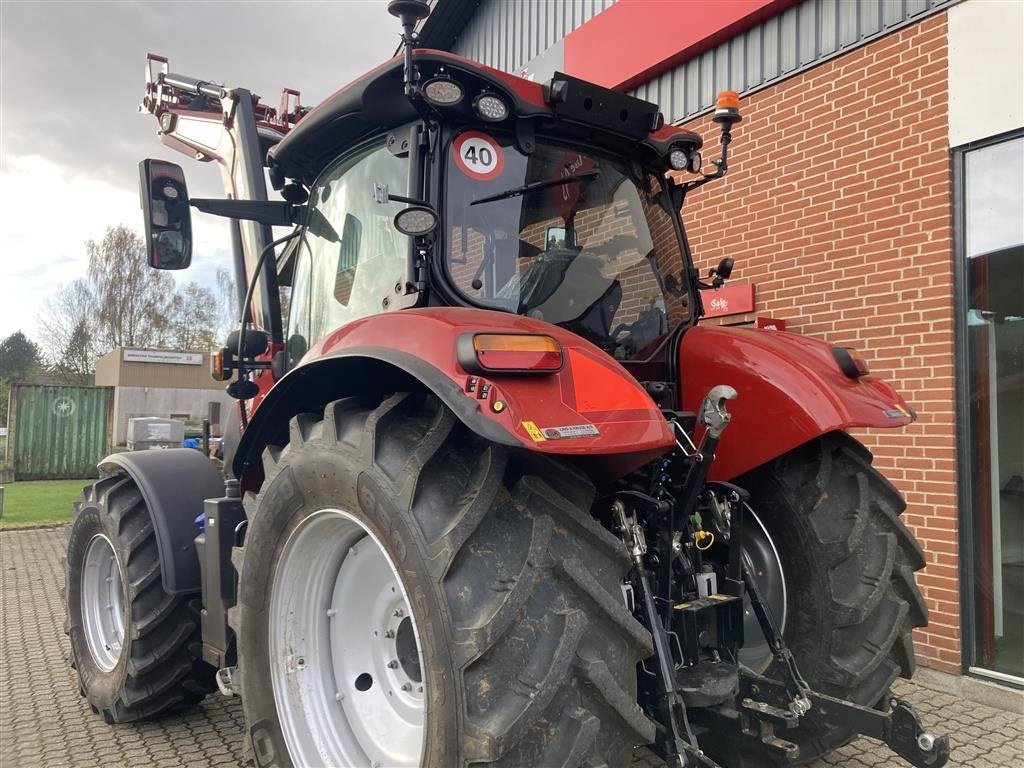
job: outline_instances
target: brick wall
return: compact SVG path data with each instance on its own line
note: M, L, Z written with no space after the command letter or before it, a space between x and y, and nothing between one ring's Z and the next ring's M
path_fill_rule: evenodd
M954 408L951 199L951 164L947 140L947 63L945 14L941 13L744 99L744 121L734 128L728 177L696 191L684 211L698 264L705 269L727 255L737 258L732 280L757 283L757 313L786 319L788 330L859 348L870 362L872 372L892 382L919 414L918 423L901 430L858 431L857 436L873 450L876 466L899 487L909 504L904 518L925 548L928 566L918 577L931 613L930 627L914 633L920 663L956 673L960 672L960 642ZM703 117L688 125L706 138L705 158L717 156L717 127Z

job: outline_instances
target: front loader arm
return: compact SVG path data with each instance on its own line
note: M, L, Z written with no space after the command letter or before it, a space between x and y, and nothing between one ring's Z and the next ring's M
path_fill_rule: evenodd
M212 82L169 72L167 58L148 53L146 71L146 91L139 109L157 117L159 139L167 146L200 161L215 161L219 167L226 195L234 199L268 200L264 171L266 151L280 140L301 117L303 110L298 106L299 92L285 88L279 111L264 104L247 89L226 87ZM240 297L244 295L246 284L251 277L260 252L272 240L271 227L250 221L232 222L234 256ZM281 342L280 307L273 262L267 261L260 276L260 290L254 295L250 311L253 324L270 332L272 342Z

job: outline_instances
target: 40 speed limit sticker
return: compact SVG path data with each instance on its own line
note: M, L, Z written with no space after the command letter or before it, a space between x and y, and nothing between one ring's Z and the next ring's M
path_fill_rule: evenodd
M454 161L457 168L465 175L470 178L485 181L497 178L502 172L504 165L504 151L497 141L493 137L478 131L466 131L456 138L453 145Z

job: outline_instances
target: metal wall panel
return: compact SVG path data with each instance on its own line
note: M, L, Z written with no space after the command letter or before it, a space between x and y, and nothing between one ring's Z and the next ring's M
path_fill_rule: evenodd
M517 73L529 62L572 31L613 4L614 0L486 0L477 8L452 47L452 52L508 72Z
M16 384L12 387L9 444L16 480L67 479L97 477L96 463L109 451L111 407L113 389L105 387L72 387Z
M679 123L711 108L719 90L734 90L747 94L850 50L890 31L956 4L960 0L805 0L801 3L634 89L631 94L659 104L667 119ZM482 0L451 49L459 54L514 74L575 29L611 5L616 0Z
M803 2L665 73L633 90L633 95L659 104L668 121L681 122L712 108L716 94L724 89L750 93L861 45L879 36L955 4L958 0L803 0Z

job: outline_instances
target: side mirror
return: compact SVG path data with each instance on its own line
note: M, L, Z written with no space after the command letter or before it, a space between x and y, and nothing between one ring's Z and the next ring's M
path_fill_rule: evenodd
M723 286L731 275L735 261L730 257L725 257L719 263L717 267L709 269L708 274L709 283L699 282L700 289L717 289Z
M143 210L149 265L155 269L174 270L187 268L190 264L192 248L191 221L188 195L183 171L178 165L161 160L147 159L140 163L140 183L141 205Z

